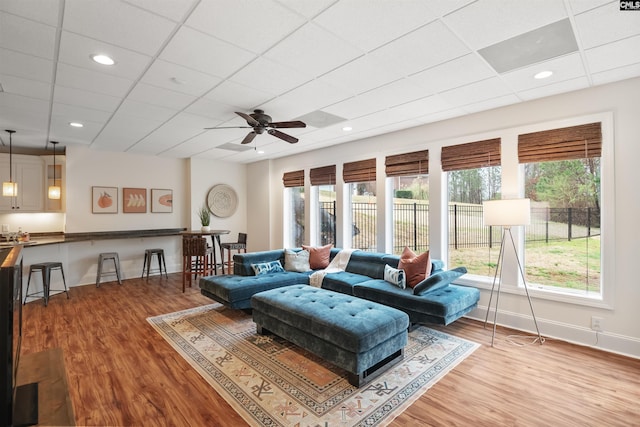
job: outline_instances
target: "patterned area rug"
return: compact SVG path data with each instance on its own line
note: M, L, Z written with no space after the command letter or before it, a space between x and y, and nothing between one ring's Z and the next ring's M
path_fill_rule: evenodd
M359 389L348 383L345 371L278 337L257 335L251 316L243 311L228 309L218 303L183 311L149 318L149 322L215 389L251 426L382 426L388 424L441 378L477 348L478 344L421 326L410 333L404 360Z

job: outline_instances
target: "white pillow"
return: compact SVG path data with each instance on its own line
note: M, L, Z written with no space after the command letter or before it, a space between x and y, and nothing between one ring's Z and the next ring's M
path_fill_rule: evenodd
M311 271L309 261L310 252L306 250L302 250L298 252L293 251L288 249L285 249L284 269L287 271L302 272Z
M399 288L404 289L406 288L406 275L404 269L396 269L388 265L385 265L384 272L384 280L399 287Z

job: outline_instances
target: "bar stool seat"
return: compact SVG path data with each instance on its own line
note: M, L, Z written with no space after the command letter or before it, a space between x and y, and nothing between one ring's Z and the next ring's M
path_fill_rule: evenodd
M146 279L148 280L151 268L152 258L154 255L157 257L158 265L158 270L157 270L162 278L163 266L165 276L168 280L168 277L163 249L159 248L155 248L151 249L146 249L145 251L143 269L142 273L141 278L144 277L146 270Z
M222 261L222 271L224 275L224 266L227 265L227 274L231 274L232 262L232 251L235 250L239 253L242 251L247 252L247 233L238 233L238 242L224 242L220 244L220 248ZM225 249L227 252L227 262L224 261L224 253Z
M64 286L64 290L58 289L54 295L64 292L67 294L67 299L69 299L68 291L64 274L63 266L61 262L44 262L42 263L37 263L30 266L28 281L23 304L26 304L27 298L42 294L45 306L47 306L51 291L50 286L51 270L60 270L62 277ZM40 271L42 275L43 291L39 291L29 294L29 287L32 273Z
M105 253L100 253L99 256L97 273L96 282L96 287L100 287L100 282L103 275L111 274L115 274L120 285L122 284L120 272L120 268L119 257L117 252L107 252ZM103 263L108 260L112 260L114 264L115 271L111 271L103 272Z

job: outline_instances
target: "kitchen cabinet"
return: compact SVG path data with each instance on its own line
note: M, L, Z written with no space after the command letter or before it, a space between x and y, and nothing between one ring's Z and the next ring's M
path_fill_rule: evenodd
M9 155L3 154L0 157L0 178L2 182L9 181L10 177L10 164L12 162L13 172L13 179L18 185L18 195L15 197L10 197L0 196L0 211L11 212L38 212L43 211L45 194L44 183L44 162L39 156L13 155L12 161L10 162Z

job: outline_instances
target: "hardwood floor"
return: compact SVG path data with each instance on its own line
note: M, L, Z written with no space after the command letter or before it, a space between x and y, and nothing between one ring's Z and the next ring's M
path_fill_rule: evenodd
M24 327L23 352L28 353L59 347L63 351L72 401L77 425L160 426L230 426L247 425L242 419L146 322L148 317L213 303L195 287L182 294L180 274L170 274L169 278L129 279L119 285L115 282L71 288L69 301L63 294L51 297L48 307L44 307L42 300L30 302L24 308ZM449 333L481 343L481 347L428 391L391 424L398 426L621 426L640 425L640 361L562 342L549 340L543 345L519 347L504 341L513 331L498 328L496 347L490 348L491 331L475 321L463 319L441 329Z

